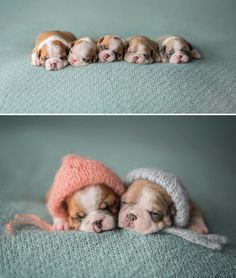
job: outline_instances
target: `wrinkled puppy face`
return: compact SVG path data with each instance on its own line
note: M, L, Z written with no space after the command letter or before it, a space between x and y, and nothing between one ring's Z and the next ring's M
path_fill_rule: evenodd
M52 42L45 45L44 45L38 53L39 61L41 66L43 66L48 70L58 70L64 68L68 63L67 59L69 50L66 46L59 41L52 41Z
M77 40L71 44L70 52L68 58L69 63L73 66L79 66L86 65L91 63L96 62L97 57L96 48L96 43L89 38L83 38L78 40Z
M163 229L168 226L172 225L172 220L175 210L172 201L170 197L164 189L160 186L152 183L146 180L136 180L129 187L126 193L122 197L122 203L121 208L119 214L118 226L122 228L134 231L139 233L146 234L151 234Z
M148 38L144 37L132 37L129 41L129 43L127 51L125 55L125 60L130 63L143 64L150 64L156 61L159 61L155 58L157 58L157 46L153 45L156 43L150 41Z
M185 40L182 38L174 37L165 40L160 51L162 58L162 62L166 63L167 62L176 64L185 63L189 62L192 58L195 59L200 59L200 55L198 51L197 50L192 48L191 44L190 44Z
M126 50L127 45L127 41L123 38L122 38L115 36L108 35L103 37L97 41L98 57L100 62L108 62L121 61L124 59L124 55Z
M70 197L66 201L67 206L68 210L68 220L70 229L75 229L87 232L93 232L98 233L109 230L114 229L116 226L118 210L119 210L119 198L115 195L111 189L104 185L97 185L95 186L90 186L84 189L80 190L76 192Z

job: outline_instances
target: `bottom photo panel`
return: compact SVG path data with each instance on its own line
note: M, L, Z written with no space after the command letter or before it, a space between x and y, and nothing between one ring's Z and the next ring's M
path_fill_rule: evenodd
M236 226L235 222L236 208L236 117L223 116L55 116L0 116L0 277L172 277L236 277Z

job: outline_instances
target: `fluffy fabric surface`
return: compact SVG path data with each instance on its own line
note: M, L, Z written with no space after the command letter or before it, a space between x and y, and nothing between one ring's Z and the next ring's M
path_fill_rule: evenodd
M51 190L47 206L51 215L55 217L67 217L63 203L66 197L67 197L74 193L75 191L86 187L92 185L104 184L111 188L119 197L124 193L125 189L124 185L118 176L110 169L98 161L83 157L75 155L68 155L65 156L59 169L56 174Z
M235 219L236 209L235 199L236 189L235 185L236 175L235 168L236 162L235 145L236 139L235 120L228 117L94 117L0 117L0 222L0 278L17 277L21 278L82 277L171 277L236 277L236 232ZM14 236L7 236L2 227L18 213L27 213L36 214L49 223L51 218L44 203L44 196L51 185L61 159L66 153L77 153L91 157L109 166L123 177L129 170L145 165L150 168L159 165L179 175L185 183L188 191L203 213L211 232L228 235L231 243L221 251L212 250L189 242L177 236L163 233L144 236L120 229L96 235L82 232L45 232L36 227L24 226L15 227Z
M229 113L236 112L236 56L235 52L236 38L235 33L236 19L235 15L236 1L232 0L223 1L219 0L189 0L167 1L153 0L146 1L136 0L127 1L91 0L86 1L78 0L63 1L51 0L34 1L28 0L17 1L9 0L1 0L0 17L1 51L0 84L0 112L5 113L175 113ZM176 34L186 37L200 52L203 56L202 60L183 65L160 64L148 65L134 65L123 62L108 64L94 64L78 68L72 67L49 73L43 68L32 67L30 58L35 39L41 31L57 29L72 31L76 36L85 36L100 37L106 34L114 34L127 37L136 34L141 34L154 38L160 35L169 34Z

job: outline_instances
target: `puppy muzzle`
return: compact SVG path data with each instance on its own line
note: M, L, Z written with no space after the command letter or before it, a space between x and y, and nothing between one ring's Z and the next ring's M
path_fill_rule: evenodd
M93 232L98 233L109 230L114 229L116 225L116 223L115 219L113 215L107 211L99 210L95 211L90 213L82 220L80 228L81 231L89 232Z
M59 58L50 58L46 60L45 66L46 70L58 70L63 68L69 63L65 60L63 60Z
M98 56L100 61L103 62L112 62L116 60L117 59L116 54L114 51L110 50L102 50L99 54Z
M181 51L178 51L174 53L169 60L170 63L178 64L185 63L189 62L190 58L185 52Z

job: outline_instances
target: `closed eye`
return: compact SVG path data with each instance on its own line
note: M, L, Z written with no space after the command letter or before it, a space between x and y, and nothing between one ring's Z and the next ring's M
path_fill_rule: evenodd
M149 212L150 215L152 220L155 222L156 222L160 221L163 217L163 214L158 212Z
M78 213L72 217L71 218L71 219L76 220L80 220L84 218L85 216L84 214L82 217L82 215Z
M168 53L167 51L167 56L170 56L174 54L174 51L169 51Z
M89 59L82 58L83 61L87 63L91 62L91 60Z

